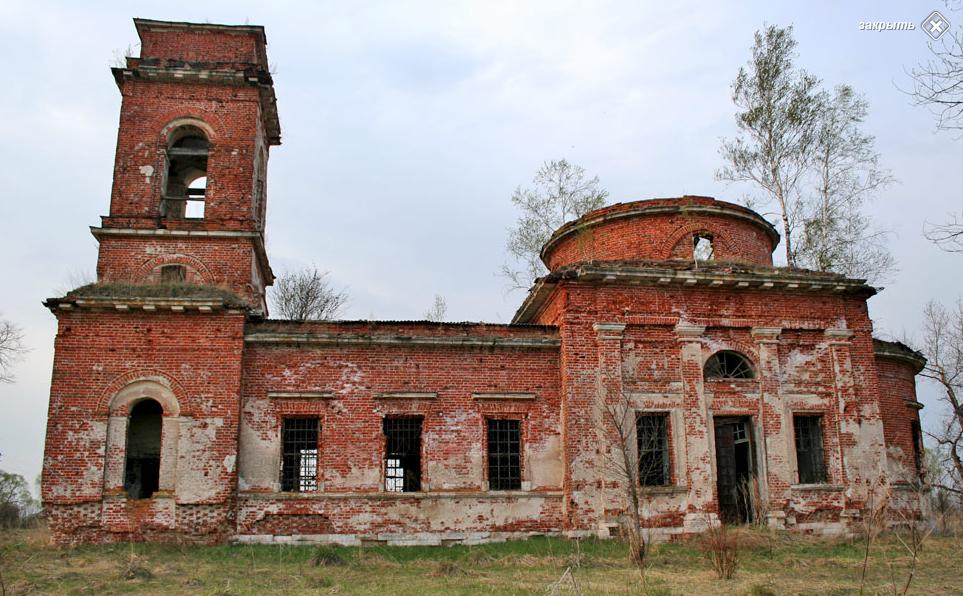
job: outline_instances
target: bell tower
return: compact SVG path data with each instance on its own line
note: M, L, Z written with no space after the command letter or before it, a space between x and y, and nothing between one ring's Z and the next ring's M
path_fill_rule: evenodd
M252 309L266 312L265 289L274 279L264 247L267 166L271 146L280 145L280 130L273 84L266 55L266 37L263 27L163 22L136 18L134 22L141 42L140 57L127 57L126 66L112 69L122 100L109 213L92 232L99 242L97 273L99 283L183 283L223 287L242 297Z

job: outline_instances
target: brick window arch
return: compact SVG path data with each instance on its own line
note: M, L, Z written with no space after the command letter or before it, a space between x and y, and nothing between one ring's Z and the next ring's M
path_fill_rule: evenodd
M730 350L722 350L713 354L705 363L703 372L705 380L718 380L751 379L755 377L754 369L748 358L738 352Z
M171 493L175 490L178 441L180 426L180 404L171 389L157 380L140 378L124 385L110 400L105 457L104 489L107 494L126 495L130 498L149 498L158 493Z
M183 266L183 281L188 283L212 285L216 283L213 275L202 260L190 255L180 254L168 254L154 257L141 264L135 276L137 282L162 283L166 281L164 275L164 267L176 265Z

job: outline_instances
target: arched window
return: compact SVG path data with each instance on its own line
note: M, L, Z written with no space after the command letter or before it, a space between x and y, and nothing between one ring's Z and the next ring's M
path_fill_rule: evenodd
M167 167L163 201L162 216L172 218L203 218L207 183L207 168L209 143L203 131L199 127L187 125L176 129L169 138L167 153Z
M715 353L709 358L704 367L704 379L708 380L731 379L749 379L754 378L754 372L749 360L737 352L725 350Z
M141 499L150 498L159 488L161 451L162 407L158 402L152 399L145 399L136 403L130 411L127 434L124 488L130 499Z

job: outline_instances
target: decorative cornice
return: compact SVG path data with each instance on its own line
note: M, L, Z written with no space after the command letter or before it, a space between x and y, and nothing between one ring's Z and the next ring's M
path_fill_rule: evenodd
M705 332L706 327L701 325L695 325L683 323L679 323L673 328L680 341L701 341L702 337Z
M899 342L891 342L874 338L874 353L876 358L884 358L902 361L912 366L917 374L921 372L926 366L927 360L922 354Z
M177 238L186 237L215 238L250 238L254 245L257 258L267 285L271 285L275 278L270 266L261 232L255 231L215 230L191 230L146 228L110 228L91 226L89 231L99 242L101 237L112 236L157 237L173 237Z
M196 312L205 314L215 312L243 313L246 309L229 305L222 301L157 298L126 298L122 299L106 297L102 298L91 297L87 298L49 298L42 304L53 311L88 310L153 313L163 311L177 313Z
M753 338L759 343L778 342L778 338L782 331L782 328L776 327L753 327L750 331Z
M143 236L206 237L249 238L260 237L260 232L254 231L224 230L196 230L141 228L110 228L90 226L91 234L98 239L102 236Z
M421 346L479 347L513 349L557 349L561 343L558 338L517 338L497 336L417 336L395 335L369 335L322 333L313 334L285 333L250 333L245 336L245 342L252 343L304 345L354 345L361 344L406 346L410 345Z
M830 345L845 346L850 344L855 332L849 329L837 329L828 329L824 330L824 335L827 339Z
M917 410L922 410L925 406L921 403L914 399L904 399L904 404L909 408Z
M626 327L626 324L616 323L593 323L593 328L597 333L598 339L611 339L620 340Z
M782 269L759 268L751 271L731 271L715 269L675 269L668 267L660 267L657 263L635 267L623 265L619 266L600 261L595 261L567 266L549 274L537 281L513 318L513 323L524 323L535 319L560 281L575 281L672 288L676 287L732 291L743 291L790 292L796 294L862 295L868 297L876 294L876 289L867 285L861 280Z

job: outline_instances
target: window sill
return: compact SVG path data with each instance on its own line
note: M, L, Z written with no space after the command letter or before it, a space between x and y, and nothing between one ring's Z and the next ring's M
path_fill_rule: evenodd
M790 490L800 492L804 491L817 492L841 492L845 491L845 486L840 485L821 483L815 484L795 484L790 486Z
M661 495L668 495L685 494L689 492L689 487L684 485L667 485L663 486L640 486L639 491L641 495L650 495L654 496Z
M382 500L415 499L462 499L466 498L495 499L508 497L517 498L553 498L562 497L564 493L560 490L518 491L473 491L415 492L384 492L380 491L362 492L358 491L348 492L270 492L252 491L239 493L239 498L277 500L295 500L300 499L315 500L361 499Z

